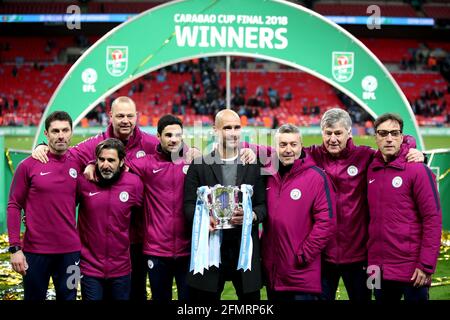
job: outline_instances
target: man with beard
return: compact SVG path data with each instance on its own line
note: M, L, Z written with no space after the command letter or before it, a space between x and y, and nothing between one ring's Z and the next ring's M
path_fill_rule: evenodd
M131 277L130 245L129 232L132 210L138 209L142 206L143 198L143 184L136 175L123 171L125 154L125 148L121 141L110 137L96 146L96 162L95 166L97 181L89 181L84 177L80 178L77 189L77 199L80 204L79 209L79 232L82 246L81 253L81 292L84 300L128 300L130 295Z
M76 300L76 287L70 289L66 282L70 276L69 267L79 263L80 255L80 243L76 227L76 189L79 170L78 163L67 150L72 136L72 119L66 112L56 111L48 116L45 121L45 135L48 140L49 151L47 164L43 164L30 157L22 161L16 169L11 186L7 211L8 234L10 243L11 263L14 270L23 275L24 295L24 300L45 300L50 277L52 277L55 288L57 300ZM24 210L25 230L23 245L20 238L21 214Z
M125 145L126 158L130 160L142 157L146 155L154 153L159 142L155 136L146 133L137 126L137 120L138 114L134 101L127 96L122 96L115 99L111 105L110 118L110 124L105 131L80 143L76 146L69 149L70 153L79 161L81 166L86 166L85 173L89 180L94 180L94 165L87 165L96 158L95 151L98 144L108 138L117 138ZM132 272L132 282L131 299L136 300L147 300L146 285L146 271L144 258L142 253L143 221L138 218L142 218L142 214L132 216L132 225L130 233L131 242ZM48 161L47 155L48 147L44 145L38 145L32 154L33 158L37 159L43 163Z
M186 148L183 143L183 125L180 119L172 115L165 115L158 121L157 130L160 143L155 154L127 162L130 169L140 177L144 183L145 193L144 218L145 226L143 251L146 257L153 301L166 302L172 300L172 287L174 278L177 286L178 300L186 301L188 297L186 278L189 268L190 244L190 231L184 219L183 205L182 201L185 176L189 166L185 158Z
M109 138L117 138L125 145L126 159L129 161L143 157L148 154L155 154L159 141L156 137L143 131L138 127L137 122L138 113L134 101L127 96L121 96L114 100L111 107L110 118L110 123L105 132L99 134L80 143L75 147L69 149L70 153L79 161L81 166L86 166L85 171L85 176L90 180L95 180L94 164L86 165L96 159L95 150L97 145L102 141ZM132 216L132 225L130 233L131 242L132 274L132 279L131 300L147 300L146 285L146 262L142 253L144 228L143 214ZM48 160L47 155L48 147L44 145L38 145L31 156L45 164ZM243 162L251 162L256 158L255 154L249 149L244 149L241 154ZM191 159L200 152L194 148L190 148L186 153L186 158Z

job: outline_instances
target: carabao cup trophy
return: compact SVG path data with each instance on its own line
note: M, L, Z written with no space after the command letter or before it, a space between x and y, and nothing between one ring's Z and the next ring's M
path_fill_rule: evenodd
M231 224L231 219L235 209L239 208L239 194L240 188L235 186L223 186L219 184L210 188L211 193L209 194L207 206L211 213L213 217L217 219L218 223L214 229L227 229L234 228L234 225Z
M221 259L220 253L221 239L221 232L210 232L209 229L211 216L218 220L215 229L229 229L235 227L231 223L231 219L235 210L240 207L239 198L239 192L242 192L242 203L243 217L241 235L241 240L237 270L251 270L253 249L252 234L253 217L252 202L253 187L247 184L243 184L239 187L235 186L223 186L218 184L213 187L205 186L198 187L197 192L197 198L193 221L191 253L191 258L189 270L195 274L199 273L203 275L203 272L212 266L219 267Z

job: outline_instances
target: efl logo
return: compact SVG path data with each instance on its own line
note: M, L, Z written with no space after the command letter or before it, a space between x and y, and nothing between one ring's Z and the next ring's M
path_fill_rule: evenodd
M378 86L378 82L376 78L374 76L368 75L369 76L364 77L361 83L362 89L363 87L363 99L366 100L376 100L375 92Z
M96 82L98 78L96 70L92 68L86 68L82 73L81 77L84 84L83 83L82 91L86 93L92 92L92 93L96 92L95 86L94 85Z

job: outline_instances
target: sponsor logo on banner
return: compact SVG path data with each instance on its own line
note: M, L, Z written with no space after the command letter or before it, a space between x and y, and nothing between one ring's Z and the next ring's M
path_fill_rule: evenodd
M96 92L95 86L94 85L96 82L98 78L96 70L92 68L88 68L83 71L81 76L83 83L82 91L86 93L91 92Z
M107 71L111 76L118 77L123 75L127 71L128 65L128 46L107 46L106 57L106 67Z
M361 85L363 89L363 99L366 100L376 100L375 92L378 86L378 84L377 80L374 76L368 75L369 76L364 77L361 83Z
M351 80L353 76L354 72L354 52L332 52L332 74L334 79L339 82L347 82Z

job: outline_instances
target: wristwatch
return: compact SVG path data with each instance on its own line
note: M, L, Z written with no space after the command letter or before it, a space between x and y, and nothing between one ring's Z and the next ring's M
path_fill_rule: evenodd
M8 250L10 254L11 253L12 254L16 253L16 252L21 250L21 247L19 246L10 246Z

